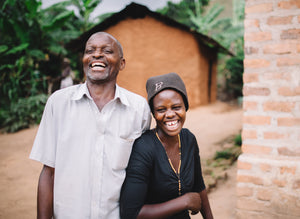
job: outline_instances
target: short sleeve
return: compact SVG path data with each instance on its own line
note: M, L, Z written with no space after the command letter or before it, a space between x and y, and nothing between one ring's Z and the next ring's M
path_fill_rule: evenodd
M194 157L195 163L194 162L195 168L195 178L194 187L194 191L200 192L204 190L206 188L205 185L202 174L201 162L199 153L199 149L197 141L194 135L193 136L194 153Z
M122 187L120 199L120 214L122 219L129 219L136 218L140 210L144 204L146 199L149 181L149 177L152 167L152 154L149 146L143 138L143 135L135 141L132 151L128 166L126 170L126 177Z
M151 115L149 106L145 99L144 100L143 115L142 128L142 132L146 132L145 131L150 129L151 121L152 118Z
M54 168L55 166L55 159L56 143L55 124L55 120L53 114L53 96L51 96L48 100L45 107L41 121L39 127L36 137L34 141L33 147L29 157L34 160L38 161L46 165Z

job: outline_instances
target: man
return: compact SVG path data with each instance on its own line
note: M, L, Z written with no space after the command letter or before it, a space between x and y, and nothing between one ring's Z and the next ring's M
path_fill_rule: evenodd
M60 219L106 218L110 219L119 218L119 199L120 191L125 175L125 171L131 151L133 141L149 128L151 119L149 107L145 99L120 87L116 83L117 75L125 66L121 44L110 34L103 32L99 32L92 35L87 41L83 58L83 66L87 81L81 85L76 85L57 91L48 99L40 126L29 158L42 162L44 166L41 172L38 187L38 218L49 218L54 217Z

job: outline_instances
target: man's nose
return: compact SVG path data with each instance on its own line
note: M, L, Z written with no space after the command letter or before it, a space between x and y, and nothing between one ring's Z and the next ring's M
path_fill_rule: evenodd
M94 55L94 57L98 58L103 56L103 54L101 50L95 50Z

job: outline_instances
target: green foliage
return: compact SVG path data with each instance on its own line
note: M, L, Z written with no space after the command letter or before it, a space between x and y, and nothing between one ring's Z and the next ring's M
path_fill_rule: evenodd
M38 117L40 112L38 108L33 107L35 99L38 99L39 95L47 93L47 83L61 74L61 65L64 57L75 58L74 54L68 54L64 47L64 44L80 35L81 25L83 24L73 11L66 9L73 3L70 1L63 1L44 9L41 8L41 0L5 0L0 2L0 89L1 121L1 127L6 126L6 130L11 131L18 130L23 127L28 127L30 122L35 122L38 120L32 114L36 113ZM77 0L84 3L87 18L90 13L100 1L98 0ZM29 108L33 110L25 110L25 106ZM43 107L41 100L39 107ZM28 115L25 115L27 111Z
M179 22L191 27L195 28L195 27L190 17L191 14L196 14L200 13L200 15L203 11L203 7L208 5L209 1L210 0L182 0L181 2L177 3L168 2L166 7L159 9L156 11L173 19L174 19Z
M239 146L239 148L242 144L242 139L241 134L239 134L235 136L234 141L235 146Z
M1 127L4 131L9 132L15 132L21 129L26 128L33 124L38 124L40 121L43 112L44 106L47 100L48 96L45 94L38 94L40 95L33 96L26 98L20 98L17 102L13 103L7 108L1 108L0 113L0 117Z
M228 150L218 151L217 151L214 157L215 161L217 159L223 158L224 159L230 159L233 155L233 154L230 150L226 149Z
M69 0L69 5L73 5L74 6L78 9L79 13L79 17L80 29L81 32L84 32L91 28L94 24L94 21L91 21L91 14L102 1L103 0Z

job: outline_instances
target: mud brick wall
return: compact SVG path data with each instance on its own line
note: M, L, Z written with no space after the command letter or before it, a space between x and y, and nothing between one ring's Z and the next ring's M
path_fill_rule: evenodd
M236 217L242 219L253 218L257 219L276 218L295 219L300 217L300 0L245 0L245 31L244 35L245 41L244 77L243 127L242 136L243 142L242 149L243 153L238 160L237 187L237 202Z

